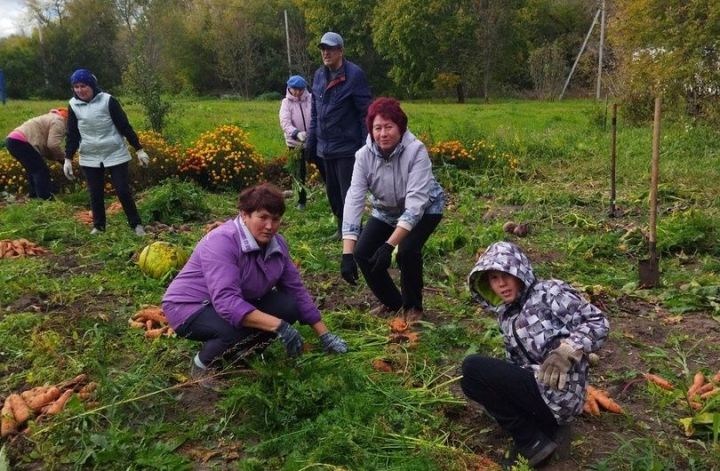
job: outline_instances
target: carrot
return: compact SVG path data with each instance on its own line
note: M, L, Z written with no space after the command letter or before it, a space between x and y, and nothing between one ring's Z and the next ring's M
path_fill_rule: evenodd
M49 415L56 415L60 413L64 408L67 402L74 393L74 390L68 389L58 398L53 402L43 408L43 412Z
M673 390L673 385L667 380L657 375L652 374L648 373L643 374L643 375L647 381L655 384L663 389L669 390Z
M82 373L71 379L63 382L57 385L58 389L63 390L68 388L72 388L74 389L79 386L87 382L88 378L87 374Z
M26 403L33 397L39 394L43 394L47 392L49 388L50 387L44 386L40 386L21 392L21 396Z
M158 307L149 307L141 310L131 317L135 320L140 320L138 319L143 318L146 320L151 320L160 324L167 324L168 321L163 311Z
M694 396L697 390L703 385L705 381L705 377L702 372L698 371L694 376L693 383L688 390L687 394L688 398Z
M48 388L46 392L36 395L26 399L27 405L32 409L36 411L41 409L41 408L54 401L60 397L61 393L60 389L54 386Z
M720 371L719 371L713 376L712 381L715 382L720 382Z
M390 322L391 331L394 332L398 333L405 332L408 328L408 324L405 319L398 317L394 317Z
M720 393L720 389L716 387L716 388L704 393L700 396L702 400L708 399Z
M81 400L85 400L91 397L92 393L96 390L97 386L97 383L93 382L91 382L82 387L78 393Z
M17 423L15 419L10 401L8 396L5 401L1 412L0 413L0 437L4 438L12 434L17 433Z
M588 391L584 408L587 407L590 415L596 416L600 416L600 410L599 405L594 394Z
M137 321L132 319L128 319L128 323L131 328L138 329L144 328L145 324L144 322Z
M157 338L159 337L169 329L169 327L168 326L164 326L156 329L150 329L145 332L145 337L148 338Z
M702 408L702 404L698 402L694 401L690 401L689 403L692 409L695 410L699 410Z
M604 391L600 390L597 390L593 393L593 397L601 407L610 412L619 414L623 414L623 409L616 402L606 395Z
M701 395L714 389L715 385L714 384L709 382L705 384L696 391L695 392L696 395Z
M32 414L31 410L19 394L12 394L6 399L9 401L15 419L18 424L22 424L30 418Z

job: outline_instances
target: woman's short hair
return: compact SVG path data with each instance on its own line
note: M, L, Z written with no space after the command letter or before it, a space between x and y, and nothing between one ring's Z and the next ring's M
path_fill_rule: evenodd
M286 209L283 195L281 191L278 187L271 183L266 182L245 189L239 194L238 207L241 212L250 213L261 210L267 210L270 214L275 215L282 216Z
M399 127L401 134L404 134L407 129L408 118L400 106L400 102L396 99L391 97L379 97L371 103L368 109L366 120L367 129L372 137L372 128L375 118L379 115L386 119L392 121Z

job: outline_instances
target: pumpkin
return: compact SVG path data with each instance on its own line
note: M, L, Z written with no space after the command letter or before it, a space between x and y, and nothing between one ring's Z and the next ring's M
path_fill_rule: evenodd
M139 257L138 262L139 267L143 273L153 278L160 279L164 277L173 270L180 270L188 258L187 254L182 248L166 242L156 241L146 246L142 251Z

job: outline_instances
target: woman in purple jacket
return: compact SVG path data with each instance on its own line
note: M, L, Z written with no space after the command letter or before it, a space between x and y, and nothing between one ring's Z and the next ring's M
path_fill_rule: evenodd
M220 360L239 354L241 359L256 349L261 349L276 337L280 338L290 356L302 354L303 338L292 325L296 321L311 326L321 340L324 350L331 353L346 353L346 343L338 336L330 332L321 319L320 313L302 282L297 269L290 258L286 241L277 233L285 208L283 196L276 186L266 183L242 190L239 199L239 215L206 235L197 245L190 259L168 288L164 296L162 306L171 326L179 336L204 342L199 352L192 361L191 378L201 380L213 375L212 368L219 366Z

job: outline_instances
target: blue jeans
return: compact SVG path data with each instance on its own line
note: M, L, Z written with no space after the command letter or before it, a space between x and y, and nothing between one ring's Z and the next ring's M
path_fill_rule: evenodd
M30 143L10 138L6 138L6 146L10 154L24 167L29 186L29 195L31 198L52 199L52 186L49 169L43 158Z
M262 344L266 344L276 337L275 333L247 327L235 327L219 315L210 303L193 315L176 330L177 336L204 342L199 353L199 358L204 365L209 365L236 349L242 351ZM299 311L296 303L292 297L280 291L273 289L261 298L248 301L259 310L284 320L291 324L299 320Z

